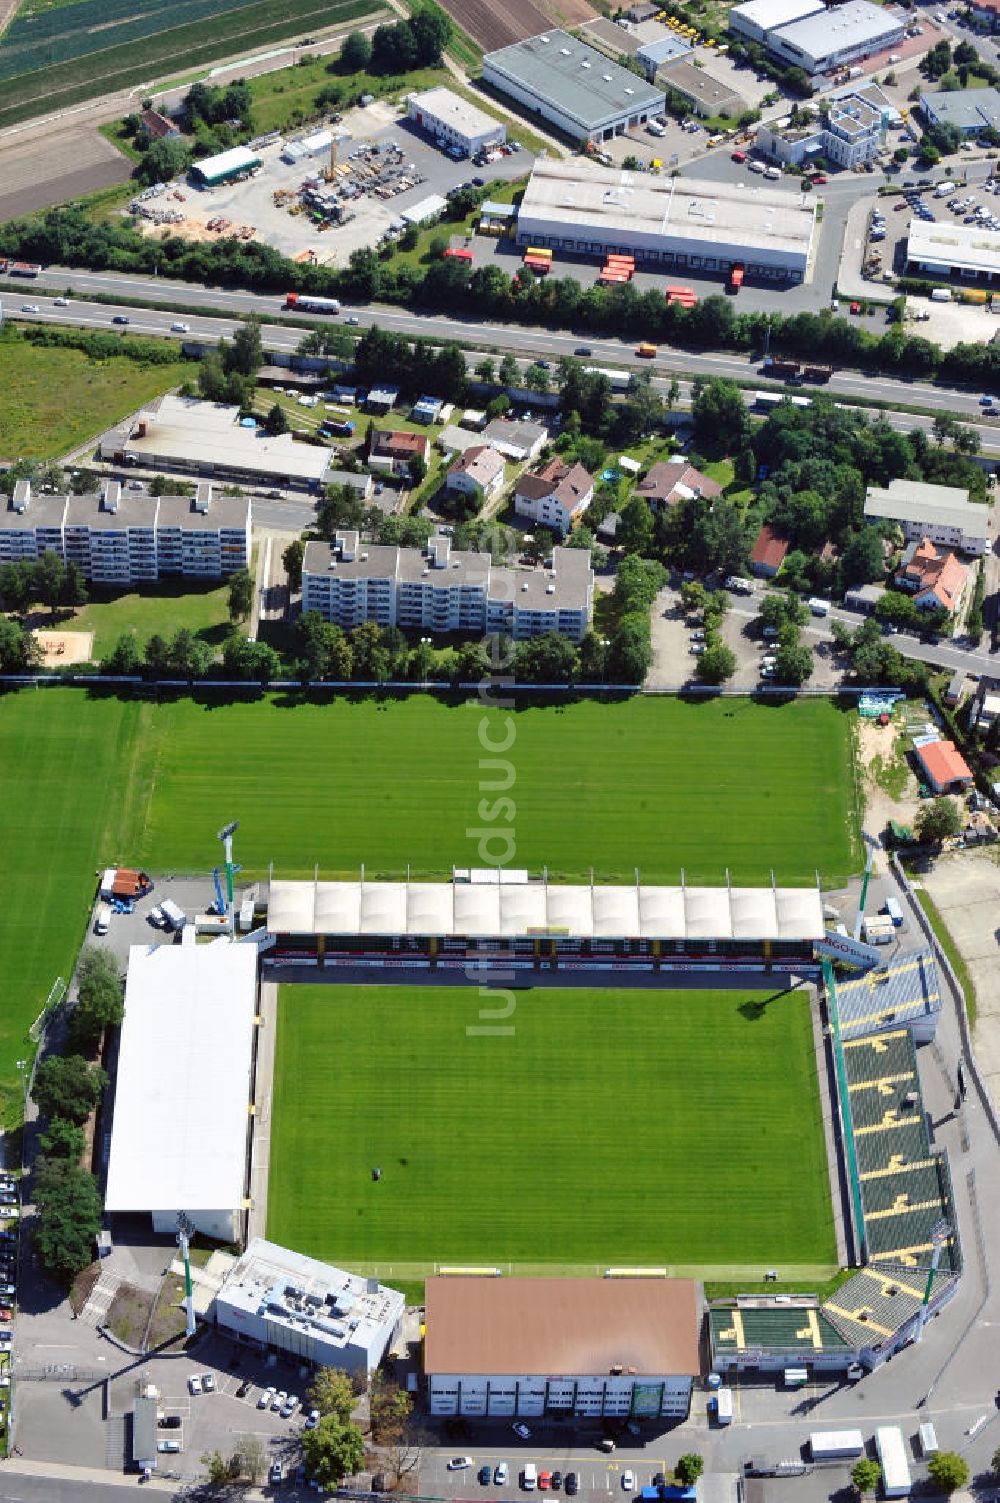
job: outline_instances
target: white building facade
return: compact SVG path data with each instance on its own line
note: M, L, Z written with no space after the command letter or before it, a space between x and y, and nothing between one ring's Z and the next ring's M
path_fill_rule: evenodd
M505 142L506 128L504 124L447 88L440 87L411 94L407 97L407 117L442 145L454 147L464 155L470 157L487 148Z
M211 1315L219 1329L239 1341L316 1366L329 1366L366 1377L375 1371L401 1328L405 1305L405 1295L372 1279L353 1274L263 1239L255 1237L227 1275L212 1304Z
M198 483L194 497L161 497L124 491L119 481L106 481L99 496L69 496L35 495L30 480L20 480L0 518L0 563L37 560L46 551L55 552L65 563L76 562L89 582L114 587L155 581L164 576L220 579L249 564L251 553L252 518L250 498L217 495L210 484Z
M337 535L333 545L311 541L306 546L302 575L303 611L315 610L326 620L347 629L371 619L381 625L467 635L485 631L502 632L522 641L552 630L578 644L590 625L593 597L593 573L586 550L555 548L549 569L519 572L494 566L488 553L453 552L448 537L432 537L425 550L360 543L357 532L347 530Z
M486 54L483 59L483 80L580 142L607 140L663 112L665 93L562 29L554 29Z
M869 486L866 493L864 512L866 520L893 522L900 526L907 541L920 541L926 537L932 542L975 556L984 555L990 548L990 506L970 501L968 492L963 489L896 478L887 487Z

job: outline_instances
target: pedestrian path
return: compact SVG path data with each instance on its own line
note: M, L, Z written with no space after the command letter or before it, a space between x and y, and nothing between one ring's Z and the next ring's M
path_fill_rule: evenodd
M86 1324L96 1327L103 1324L112 1303L122 1283L121 1277L115 1273L103 1272L94 1286L79 1317Z

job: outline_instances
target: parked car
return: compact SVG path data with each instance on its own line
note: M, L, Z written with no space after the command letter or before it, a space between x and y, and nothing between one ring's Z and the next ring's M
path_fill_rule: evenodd
M271 1401L271 1408L272 1412L280 1412L288 1397L287 1391L281 1390L275 1393Z
M317 1409L312 1409L306 1419L304 1426L304 1430L312 1430L317 1427L320 1419L320 1411Z
M285 1401L281 1408L280 1413L283 1418L290 1418L299 1407L299 1399L297 1395L290 1394Z
M565 1491L568 1496L576 1496L579 1485L577 1473L572 1471L566 1474L565 1483Z
M635 1485L635 1473L630 1469L625 1469L622 1474L621 1482L622 1488L625 1492L630 1492L634 1491Z
M538 1476L538 1487L539 1491L546 1491L550 1489L552 1474L549 1470L542 1470Z
M553 1491L561 1489L563 1482L563 1475L561 1471L557 1469L552 1472L550 1486Z
M215 1391L216 1385L214 1375L210 1373L206 1373L202 1375L202 1384L203 1388L206 1393Z
M167 920L162 908L156 904L150 911L147 917L149 923L157 928L161 928L165 927Z
M176 1414L168 1414L158 1418L158 1427L165 1429L176 1429L181 1427L182 1419L180 1415Z
M157 1449L158 1453L179 1453L181 1450L181 1443L177 1440L165 1439L157 1441Z
M236 1392L236 1397L241 1399L246 1397L252 1387L252 1380L246 1377L240 1384Z
M202 1380L200 1375L196 1374L191 1374L188 1379L188 1383L189 1393L194 1396L202 1394Z
M500 1462L495 1466L493 1480L495 1486L505 1486L509 1478L509 1470L507 1462Z
M524 1440L528 1440L531 1436L531 1432L528 1426L520 1422L515 1422L512 1426L514 1433Z
M268 1409L275 1394L276 1390L273 1385L267 1388L263 1391L258 1399L256 1407L260 1410L264 1410Z
M450 1471L457 1471L467 1469L473 1465L473 1459L469 1456L456 1456L449 1459L447 1463L447 1469Z
M273 1486L280 1486L283 1479L283 1470L281 1461L276 1459L271 1464L268 1476L269 1484Z
M491 1468L487 1463L479 1468L478 1475L478 1481L481 1486L490 1486L492 1481L492 1472Z

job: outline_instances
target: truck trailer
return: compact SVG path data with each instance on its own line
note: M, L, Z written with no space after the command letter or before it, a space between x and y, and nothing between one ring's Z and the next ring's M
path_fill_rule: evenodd
M875 1429L875 1443L882 1474L883 1491L886 1498L906 1497L911 1493L912 1483L902 1431L897 1426L886 1426Z
M813 1461L829 1461L852 1460L862 1455L865 1449L864 1437L860 1430L848 1430L817 1432L810 1433L809 1448Z

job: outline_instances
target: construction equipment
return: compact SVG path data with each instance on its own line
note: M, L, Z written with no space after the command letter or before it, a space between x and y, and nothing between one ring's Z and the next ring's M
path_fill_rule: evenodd
M338 159L338 139L335 135L331 135L330 156L328 167L324 170L322 174L324 181L328 183L335 180L337 175Z

